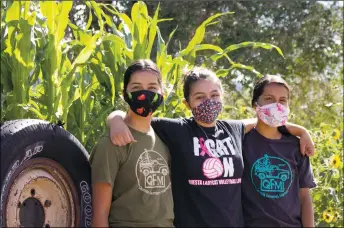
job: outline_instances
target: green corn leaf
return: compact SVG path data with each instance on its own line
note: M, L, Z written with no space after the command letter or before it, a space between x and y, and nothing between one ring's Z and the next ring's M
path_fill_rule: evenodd
M86 101L90 96L91 92L96 90L99 86L99 82L97 80L96 76L93 75L91 78L91 80L90 84L86 87L85 91L82 96L81 100L83 101L81 102L86 102Z
M197 44L199 45L195 45L195 47L193 51L194 51L197 52L195 51L209 50L213 50L217 52L223 52L223 49L215 45L207 44Z
M81 97L81 93L80 88L76 88L74 92L74 94L72 98L73 99L70 99L66 108L65 108L66 110L69 109L73 102L80 98Z
M90 130L89 130L85 137L85 139L87 139L91 137L89 136L93 133L92 131L93 129L97 129L98 126L105 121L106 117L113 108L113 106L112 108L111 106L107 108L102 111L98 116L99 116L93 123L89 129L92 129Z
M46 120L47 118L47 117L43 115L34 107L31 106L33 105L23 104L18 104L14 106L20 107L27 112L28 111L32 112L36 117L42 120Z
M128 31L132 31L133 23L131 19L125 14L121 13L122 14L118 14L118 15L122 21L122 23L124 23L128 29Z
M149 39L148 46L146 52L146 58L150 58L151 52L152 47L154 42L157 31L158 15L160 8L160 4L158 4L158 6L156 10L153 18L150 24L149 35Z
M207 25L211 23L214 19L218 18L218 17L230 14L233 14L233 12L226 12L224 13L219 13L214 15L210 17L206 20L197 28L195 33L193 37L186 48L180 52L180 55L183 56L187 55L193 50L196 45L201 43L203 40L205 33L205 29Z
M132 32L131 31L127 25L122 21L122 23L120 24L118 29L121 31L124 36L125 42L128 48L132 49L134 47L133 36Z
M89 14L87 23L85 29L86 30L88 30L90 27L92 23L93 18L92 13L92 9L88 6L90 5L87 5L89 10Z
M59 71L61 75L65 75L70 71L72 70L72 65L68 58L67 53L64 53L62 56L61 62L62 64L60 66Z
M113 22L111 17L106 14L102 11L102 15L105 19L106 24L112 28L114 26L115 28L115 24Z
M78 65L85 64L89 59L91 55L92 55L96 48L97 44L96 44L98 39L101 35L100 33L96 33L89 41L85 48L82 49L82 50L77 57L73 63L71 68L73 69Z
M110 89L111 95L111 104L114 105L115 97L115 84L114 77L111 72L111 70L107 67L105 67L105 72L107 76L108 74L109 83L110 81L110 85L111 91Z
M131 60L125 60L125 59L121 57L121 52L117 49L115 49L115 56L117 60L116 63L116 71L117 72L113 73L115 78L114 77L115 93L115 104L118 100L119 96L121 90L123 90L123 76L127 66L126 62L128 62Z
M161 19L157 20L158 23L167 21L171 21L175 19L172 18L164 18L166 19Z
M10 7L6 10L6 13L5 22L8 23L11 21L19 21L21 12L20 1L13 1L13 2Z
M72 7L73 3L72 1L61 1L63 2L59 3L60 11L59 9L59 14L56 18L57 20L57 27L55 33L56 40L55 38L56 45L57 43L58 45L63 38L64 37L66 28L69 21L69 13Z
M8 28L7 35L7 39L5 40L5 44L6 48L4 52L10 54L8 55L12 56L14 48L15 48L15 38L13 35L13 34L17 27L18 23L20 19L20 10L21 12L20 2L15 0L7 10L6 13L5 21L7 24Z
M132 30L134 34L135 35L133 36L138 38L138 42L142 44L143 43L147 33L148 29L148 17L149 19L147 8L145 3L141 1L137 1L133 6L131 12L131 17L133 21L134 30Z
M90 4L90 5L93 9L98 19L99 29L100 27L100 32L103 33L104 31L104 22L102 16L103 11L102 10L98 4L94 1L88 1L90 2L86 2L86 4Z
M31 1L24 1L23 3L24 7L23 5L24 10L23 13L23 17L25 20L28 19L29 15L29 12Z
M166 51L166 47L164 39L163 39L160 31L158 27L157 29L157 57L159 60L160 56L163 56L165 59L167 54ZM158 64L158 59L157 62Z
M110 42L104 42L103 45L105 50L108 50L101 53L104 55L103 60L105 64L102 70L102 74L103 74L108 77L105 77L106 89L109 95L110 93L111 95L111 100L113 104L115 98L115 94L114 75L118 74L117 66L116 65L117 61L119 61L117 53L118 52L122 53L120 46L121 45L117 45Z
M9 92L13 90L13 87L11 73L11 68L9 68L4 59L6 58L5 55L5 53L1 53L1 66L0 64L1 69L0 73L1 85L5 93Z
M217 77L224 77L228 75L230 71L229 69L219 69L221 70L217 70L216 73Z
M111 4L107 4L99 3L99 5L103 7L109 12L115 15L118 15L119 13L117 9L112 5Z
M27 103L32 106L40 113L41 113L40 107L39 106L35 101L31 100Z
M132 30L132 21L127 15L123 13L119 13L117 9L112 5L99 4L102 6L108 11L113 14L117 16L121 19L122 23L126 25L126 29L127 27L129 32L130 31ZM111 10L110 8L111 6Z
M235 63L229 68L229 72L230 71L234 69L243 69L248 70L252 72L257 75L257 76L262 77L262 74L256 70L253 68L255 67L244 65L245 64Z
M216 56L214 56L213 60L215 61L223 56L228 53L241 48L246 48L250 47L255 48L261 48L269 50L274 49L284 58L285 58L280 48L274 45L266 43L252 42L242 42L242 43L231 45L230 45L221 53L220 53Z
M173 36L178 28L178 24L175 29L170 33L168 41L167 41L165 49L163 50L164 52L167 48Z
M93 58L90 63L89 65L92 70L94 71L95 75L97 78L98 82L102 85L107 85L107 80L104 73L101 68L101 66L98 60L97 60Z
M58 7L55 1L40 1L40 8L43 15L47 19L46 24L47 22L48 32L50 34L54 34L56 29L56 18L58 14Z
M102 37L102 41L110 41L114 42L117 46L118 44L120 49L120 47L125 47L126 45L123 39L122 40L119 36L111 34L106 34L106 35Z

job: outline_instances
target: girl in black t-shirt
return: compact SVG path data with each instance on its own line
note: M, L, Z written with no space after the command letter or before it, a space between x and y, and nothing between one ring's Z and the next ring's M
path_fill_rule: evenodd
M314 227L314 214L309 189L315 186L314 180L308 156L302 156L299 150L299 139L293 136L281 134L276 128L286 124L289 112L289 86L281 77L268 75L257 82L254 88L252 102L252 106L256 109L258 120L256 128L245 135L243 150L243 154L245 166L242 185L242 199L245 227Z
M243 221L241 203L241 180L244 167L242 153L242 144L245 132L254 127L254 119L251 124L246 124L242 121L232 121L216 120L222 109L222 102L224 92L220 81L212 71L204 68L194 68L186 74L184 81L184 104L192 111L193 117L176 119L158 118L153 119L152 126L157 134L169 148L171 155L171 175L175 217L174 226L181 226L206 227L215 226L240 227L244 225ZM133 141L130 131L124 123L123 118L124 112L116 111L108 116L108 123L111 127L112 142L117 145L124 145ZM288 125L288 130L293 134L302 136L310 147L313 145L308 132L301 127Z

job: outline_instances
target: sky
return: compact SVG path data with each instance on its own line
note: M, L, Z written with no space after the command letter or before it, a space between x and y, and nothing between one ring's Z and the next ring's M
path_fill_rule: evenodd
M334 1L317 1L320 3L324 5L330 7L328 6L332 5ZM339 6L343 6L343 1L336 1L338 5L339 3Z

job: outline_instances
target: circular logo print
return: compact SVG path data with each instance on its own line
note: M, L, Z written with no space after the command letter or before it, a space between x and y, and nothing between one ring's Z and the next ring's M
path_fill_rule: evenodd
M210 179L214 179L222 175L224 171L224 168L220 159L218 158L208 158L204 161L202 169L204 176Z
M269 156L266 153L262 158L258 159L253 165L251 169L251 180L254 186L259 193L263 196L269 198L277 198L284 197L288 192L290 187L293 180L292 170L288 162L281 158L277 157Z
M140 156L136 164L136 175L139 187L139 189L148 194L154 195L158 195L166 191L170 186L170 173L168 165L166 161L158 152L145 150Z

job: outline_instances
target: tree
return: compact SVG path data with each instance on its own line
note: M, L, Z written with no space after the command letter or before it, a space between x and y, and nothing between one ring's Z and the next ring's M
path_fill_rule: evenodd
M338 207L343 203L343 165L342 160L343 126L337 124L343 122L342 98L343 90L339 85L343 82L342 47L342 8L333 3L329 8L317 2L279 2L263 1L253 5L250 1L180 2L165 1L161 3L161 11L156 2L147 2L148 8L143 2L117 1L112 4L90 1L81 2L55 1L34 2L26 1L1 1L1 84L1 121L22 118L37 118L55 122L59 119L65 122L66 129L76 136L89 152L104 130L105 117L114 109L122 109L126 106L121 98L122 76L129 63L138 58L152 58L161 70L166 88L164 105L156 112L156 116L177 117L188 115L187 109L181 101L183 96L181 82L183 68L201 64L215 69L224 84L226 93L226 106L221 118L239 119L254 116L254 112L249 108L252 84L259 76L255 69L262 73L281 73L295 89L291 92L292 121L308 127L315 135L317 155L313 160L315 175L321 187L316 189L313 196L316 208L316 225L324 226L331 222L336 226L343 221L341 217L335 218L334 213L342 214L343 208ZM286 59L281 58L281 50L268 41L282 47ZM243 47L261 47L252 49ZM266 49L275 51L266 53ZM166 18L160 19L159 14ZM245 42L251 40L258 42Z
M176 42L170 44L170 50L176 54L179 50L179 45L184 43L189 37L193 35L194 29L204 18L208 17L216 12L231 11L236 13L219 18L218 23L208 26L204 42L220 46L222 48L249 40L260 42L269 42L281 48L286 59L280 58L276 52L267 53L259 49L241 49L231 52L230 56L232 60L252 66L262 74L280 74L290 83L293 88L291 99L292 111L299 115L293 115L293 120L308 127L318 125L322 122L334 122L333 113L340 116L341 98L340 88L335 86L343 79L342 74L343 50L342 45L343 33L343 7L336 2L326 5L312 1L307 2L293 1L259 1L253 4L249 1L203 1L199 2L193 1L187 3L175 1L166 1L161 3L161 15L175 19L170 23L162 25L161 32L164 38L168 35L165 31L170 31L179 25L175 34ZM242 117L240 106L250 106L250 99L253 83L258 77L252 71L231 71L228 77L223 78L228 97L227 101L229 116L237 118ZM214 69L227 69L231 65L223 58L214 65ZM157 7L158 2L147 2L148 8L153 11ZM322 111L327 114L316 117L314 111L319 108L323 107ZM207 61L202 54L198 56L201 62Z

